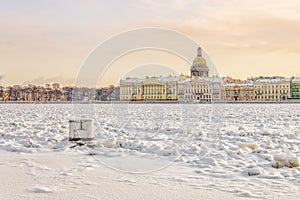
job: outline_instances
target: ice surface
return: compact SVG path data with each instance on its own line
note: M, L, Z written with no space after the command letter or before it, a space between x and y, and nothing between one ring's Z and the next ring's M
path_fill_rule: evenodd
M100 188L99 183L104 184L99 177L107 176L105 180L117 180L110 185L127 184L135 189L139 187L156 188L152 191L170 191L172 184L184 185L184 191L190 195L197 190L201 191L209 189L215 192L227 192L234 193L234 197L250 197L271 199L275 198L292 199L298 194L300 183L299 151L300 141L299 129L300 115L300 104L282 104L192 105L159 104L95 105L95 139L93 148L77 145L68 141L68 121L73 115L72 105L12 104L0 104L0 153L8 157L0 163L3 179L14 182L13 176L6 177L6 174L20 174L16 179L26 180L28 176L32 182L24 187L19 194L31 199L35 197L29 195L59 195L52 197L63 198L61 191L75 190L78 186L83 187ZM142 172L157 171L146 175L131 175L125 178L115 177L125 173L114 171L110 171L102 166L107 166L121 171ZM1 199L17 199L21 196L12 196L6 195L14 188L8 184L4 187L8 193L0 192ZM97 198L97 193L90 193L81 188L81 199ZM72 162L67 159L74 158ZM108 174L102 173L103 169ZM126 194L129 199L131 194Z
M275 155L274 158L274 162L273 167L277 168L282 167L291 167L289 168L295 167L299 167L300 165L300 158L298 157L289 156L285 155Z
M33 187L35 188L30 189L31 192L38 193L51 193L52 191L52 190L46 187L38 186Z

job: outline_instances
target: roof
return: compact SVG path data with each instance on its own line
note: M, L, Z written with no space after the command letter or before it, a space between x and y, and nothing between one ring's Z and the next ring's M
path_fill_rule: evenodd
M292 82L300 82L300 77L294 77L292 80Z
M165 77L157 77L141 78L128 78L120 80L120 82L133 83L137 83L141 82L154 80L155 82L155 80L162 81L166 82L179 81L179 79L182 77L178 76L169 76Z
M202 81L200 80L207 82L220 83L224 80L223 79L222 77L197 77L193 78L187 78L182 81L180 81L180 83L184 83L194 81L198 81L196 80Z
M221 77L206 77L203 79L205 79L212 82L222 82L223 80L223 78Z
M248 82L250 83L227 83L223 85L226 87L232 87L237 86L246 87L249 86L247 87L251 86L250 87L254 85L253 82Z
M256 81L254 82L257 83L267 83L265 84L270 83L282 83L289 82L292 80L289 78L285 78L281 79L275 78L277 79L259 79Z

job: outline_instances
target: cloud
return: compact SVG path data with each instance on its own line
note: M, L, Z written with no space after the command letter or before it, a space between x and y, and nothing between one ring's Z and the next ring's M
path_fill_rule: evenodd
M0 82L4 77L4 75L0 74Z
M163 27L173 28L190 36L200 42L208 45L233 51L254 51L259 52L300 53L300 40L297 39L300 34L300 18L285 18L257 12L250 15L243 15L239 17L231 16L215 16L213 15L205 18L205 21L201 18L195 18L191 20L172 20L165 18L158 18L149 22L152 25L158 24Z
M164 1L152 0L140 0L137 6L145 12L150 11L154 13L151 19L140 21L141 25L159 26L171 28L187 34L202 43L219 48L223 48L227 50L236 51L241 51L272 52L299 53L300 49L300 40L297 40L300 30L300 2L296 0L283 1L279 0L266 0L262 3L261 0L253 0L249 1L243 0L228 0L224 1L218 0L192 0L188 1L180 0L168 0Z
M194 39L208 51L209 55L219 61L220 65L227 66L243 66L247 74L252 73L254 65L259 66L263 65L270 66L269 70L279 74L289 71L293 73L299 73L300 55L300 41L298 37L300 33L300 0L294 0L283 1L279 0L227 0L167 0L163 1L155 0L142 0L112 1L108 3L104 1L72 1L72 7L69 6L69 1L54 2L46 0L41 3L30 4L26 3L18 4L8 1L0 7L0 52L3 58L0 62L3 67L2 71L6 76L5 81L12 84L23 82L28 83L42 84L56 80L58 82L72 83L74 81L61 78L55 78L58 73L62 77L77 77L75 73L82 61L95 46L102 41L117 33L139 27L152 26L174 29L187 35ZM295 66L294 71L277 68L280 66ZM235 73L235 69L229 69L226 74ZM43 77L27 82L38 76Z

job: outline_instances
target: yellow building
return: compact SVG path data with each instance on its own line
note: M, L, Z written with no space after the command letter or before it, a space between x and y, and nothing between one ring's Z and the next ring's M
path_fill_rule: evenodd
M290 98L290 79L284 78L282 79L260 79L254 82L255 99L260 100L267 100L276 101L285 100L289 98Z
M120 83L120 100L130 100L128 101L135 100L177 100L178 88L178 80L181 78L176 76L175 77L169 76L171 77L162 77L140 78L126 78L125 80L121 80Z

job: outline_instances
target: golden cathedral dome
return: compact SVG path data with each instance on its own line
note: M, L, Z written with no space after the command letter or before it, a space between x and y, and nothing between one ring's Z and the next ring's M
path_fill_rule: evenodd
M205 66L203 67L207 66L207 62L206 61L203 57L198 57L198 56L194 59L193 64L193 66L198 67L196 66L201 67L202 67Z
M206 60L202 57L202 50L200 46L197 50L197 57L193 60L193 64L191 68L191 76L194 77L208 77L209 72L209 68L208 68Z

